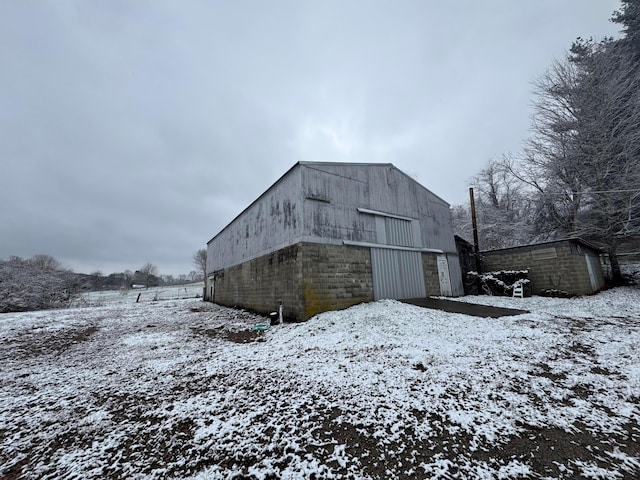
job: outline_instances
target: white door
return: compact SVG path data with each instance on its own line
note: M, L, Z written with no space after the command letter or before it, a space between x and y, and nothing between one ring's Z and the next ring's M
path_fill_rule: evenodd
M212 276L208 278L208 282L207 283L209 287L208 298L206 299L212 302L214 301L214 277Z
M438 272L441 294L443 296L452 296L452 291L449 272L448 263L446 255L437 255L437 264Z

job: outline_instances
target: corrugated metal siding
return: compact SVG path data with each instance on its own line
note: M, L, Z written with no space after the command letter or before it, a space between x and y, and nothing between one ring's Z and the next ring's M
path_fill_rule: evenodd
M386 244L402 246L414 246L412 224L410 221L389 217L384 218L385 224Z
M409 244L414 247L440 249L446 252L456 252L456 247L450 221L449 205L422 186L390 165L340 164L306 164L302 162L302 186L304 226L303 238L308 241L323 243L345 240L390 244L390 241L381 241L380 231L386 230L384 224L380 229L375 216L358 213L358 207L413 219L421 225L413 235L419 237ZM304 196L323 199L327 201L309 200Z
M274 251L285 246L294 244L301 240L304 232L303 217L303 200L301 196L302 182L301 169L298 165L290 170L243 211L207 244L207 271L212 272L235 265Z
M390 165L340 164L308 164L304 162L296 165L253 202L208 243L207 271L211 272L239 264L301 241L319 243L340 244L343 240L437 249L455 253L456 248L450 224L449 206L435 195ZM408 226L399 219L399 224L388 226L395 239L387 239L385 219L378 216L359 213L360 208L389 213L394 215L413 219L411 241L406 238Z
M421 256L420 252L375 248L371 248L373 278L374 300L389 298L396 299L417 298L426 296Z

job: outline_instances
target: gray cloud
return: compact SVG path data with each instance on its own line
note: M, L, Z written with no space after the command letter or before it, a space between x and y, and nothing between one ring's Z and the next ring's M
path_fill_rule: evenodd
M489 159L519 148L528 131L532 79L546 69L554 57L561 57L576 37L615 35L616 26L607 21L618 1L585 2L581 0L517 2L507 0L448 2L335 1L215 2L196 1L84 2L71 0L51 2L4 2L0 10L0 156L2 163L0 198L0 257L49 253L79 271L133 269L150 260L166 274L190 271L192 254L298 160L392 162L451 203L466 202L467 179Z

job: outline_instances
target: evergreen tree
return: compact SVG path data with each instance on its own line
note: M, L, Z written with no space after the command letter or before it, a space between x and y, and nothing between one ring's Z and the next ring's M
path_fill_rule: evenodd
M637 60L640 55L640 0L621 0L622 5L620 9L613 14L611 21L622 25L624 36L620 41L624 45L629 47L632 54Z

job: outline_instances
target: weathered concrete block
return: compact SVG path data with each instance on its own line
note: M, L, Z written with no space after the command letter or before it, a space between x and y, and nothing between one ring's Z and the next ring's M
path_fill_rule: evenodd
M275 310L279 299L283 300L283 312L285 317L296 320L305 320L322 311L344 308L355 304L373 300L372 284L373 284L369 249L364 247L306 243L299 243L284 249L220 271L214 277L214 301L222 305L243 307L265 314Z

